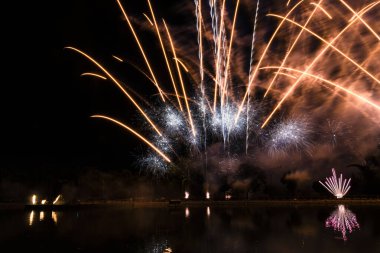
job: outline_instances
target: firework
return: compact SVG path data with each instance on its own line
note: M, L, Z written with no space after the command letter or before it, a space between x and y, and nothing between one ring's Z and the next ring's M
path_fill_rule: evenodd
M352 233L354 229L359 229L360 227L358 221L357 223L356 215L348 209L346 209L344 205L339 205L338 207L331 215L326 221L325 224L326 228L333 228L335 232L336 231L341 232L343 240L346 241L347 239L347 232Z
M38 196L34 195L32 197L32 204L35 205L37 204L37 197Z
M60 195L59 194L53 202L53 204L59 203L58 202L61 198L63 196Z
M375 75L379 57L379 36L373 28L380 22L368 18L368 13L378 7L379 2L372 3L356 11L346 2L342 0L334 4L325 2L289 1L283 5L284 14L263 13L265 3L256 0L253 15L249 53L238 47L242 41L238 30L243 2L238 0L231 5L228 0L194 1L195 24L193 28L197 35L192 43L187 38L188 33L179 33L177 27L172 26L156 15L154 3L147 0L147 11L140 16L157 39L162 62L155 62L139 36L134 24L138 18L130 18L122 1L117 0L117 4L138 47L146 70L139 66L133 66L153 84L158 93L157 100L144 98L153 94L138 94L125 84L117 79L111 71L94 58L81 50L71 47L67 48L83 56L95 65L102 73L85 72L82 77L94 77L113 82L124 94L138 112L137 117L145 125L133 129L120 121L107 116L97 115L92 117L107 120L122 127L148 145L151 150L144 153L139 161L141 166L156 174L163 174L176 165L177 160L184 156L201 158L206 178L210 145L223 142L223 149L218 156L221 161L229 161L233 158L263 150L270 156L279 155L291 155L295 151L309 156L311 151L323 138L318 138L314 135L316 126L320 127L321 117L328 125L325 133L335 147L338 138L347 138L341 124L347 124L344 112L354 111L375 124L379 123L380 104L376 100L380 95L379 80ZM336 179L334 169L332 178L328 178L324 186L339 199L349 191L349 180ZM267 31L259 18L265 15L270 19L278 19L279 23L267 42L259 37ZM169 80L159 80L160 75L155 72L156 65L168 74ZM320 44L317 49L309 50L315 43L310 43L310 37ZM121 64L128 62L123 57L112 55ZM272 50L277 44L281 40L281 49ZM343 122L336 126L331 122ZM351 32L358 36L347 36ZM344 27L337 26L344 21ZM143 101L147 106L143 106L139 101ZM277 116L281 108L281 116Z
M310 148L312 145L309 140L311 133L311 128L308 123L308 119L290 119L277 124L274 129L270 132L269 136L269 140L267 143L268 151L270 155L281 153L286 153L292 150L302 151L309 152Z
M350 184L351 179L344 179L343 181L343 177L341 173L339 179L337 178L336 173L334 167L332 170L332 175L331 177L327 177L325 182L324 183L320 181L318 182L321 184L331 193L338 199L343 198L348 192L351 187Z

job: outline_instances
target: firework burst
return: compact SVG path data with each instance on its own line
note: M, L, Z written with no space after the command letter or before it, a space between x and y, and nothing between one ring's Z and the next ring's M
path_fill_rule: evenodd
M152 149L141 159L140 164L154 173L162 174L181 156L200 157L207 170L208 149L211 144L224 143L220 156L247 155L258 149L264 149L271 155L279 154L286 155L295 151L308 154L315 143L313 135L313 121L328 114L329 118L340 117L342 112L336 109L338 104L347 111L354 111L369 121L378 122L380 107L376 99L380 94L379 81L374 72L380 50L377 33L366 18L367 13L376 9L379 2L374 2L357 11L342 0L337 4L326 3L321 0L317 3L305 1L294 2L281 5L282 15L267 13L267 18L278 19L279 23L268 41L260 41L257 37L265 33L266 29L262 22L264 3L256 2L251 18L253 32L249 36L249 54L242 49L238 23L242 20L240 12L242 3L238 0L230 4L228 0L194 1L195 24L193 28L197 35L192 46L187 37L187 32L178 37L177 27L171 26L155 15L153 3L147 0L147 12L140 16L157 37L157 45L164 61L155 63L135 27L137 18L130 19L122 1L117 0L117 4L136 43L146 68L138 67L154 86L158 93L159 101L149 101L149 108L140 105L135 96L143 97L144 94L137 94L126 88L104 65L88 54L76 48L67 47L94 63L102 73L86 73L82 75L111 81L123 92L147 127L137 128L151 134L143 135L116 119L101 115L93 116L119 125L148 145ZM324 186L339 199L349 191L349 181L337 180L333 169L333 178L328 178ZM158 64L165 67L160 70L168 72L170 86L163 86L154 70ZM341 128L328 126L331 130L333 146ZM363 52L359 54L350 52L359 43L363 43ZM285 116L279 118L277 114L281 107ZM120 64L124 62L122 58L113 56ZM344 28L336 25L345 22Z
M336 173L334 167L332 170L332 175L331 177L327 177L324 183L320 181L318 182L321 184L331 193L338 199L342 198L347 194L351 187L350 184L351 179L344 179L343 181L343 176L341 173L339 179L337 178Z

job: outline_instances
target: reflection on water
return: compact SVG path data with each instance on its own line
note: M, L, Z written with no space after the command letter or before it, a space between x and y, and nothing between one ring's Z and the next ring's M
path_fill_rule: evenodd
M350 233L352 233L354 229L359 229L360 227L358 222L357 221L356 216L353 212L348 209L343 205L339 205L337 209L332 213L330 217L328 217L324 225L328 228L332 228L336 231L337 231L341 232L342 236L342 238L345 242L347 240L347 236L346 235L347 231Z
M29 226L32 226L33 225L34 217L34 211L31 211L29 217Z
M171 252L192 253L230 253L234 252L273 253L318 253L331 252L336 253L379 252L380 244L380 206L360 206L340 207L332 213L335 207L329 206L259 206L255 205L233 206L215 206L210 201L207 206L179 206L164 208L143 208L109 207L89 208L56 212L44 211L43 220L40 221L40 211L18 211L0 210L0 249L9 249L1 252L30 252L48 253L87 252L91 253L98 252L167 253ZM348 238L348 241L336 240L336 233L341 238ZM360 223L360 230L357 230L358 226L356 217ZM326 223L330 226L327 230Z
M28 220L28 224L29 226L33 226L35 217L35 211L30 211ZM56 224L58 223L58 217L57 212L53 211L52 210L51 215L49 218ZM41 222L45 220L45 213L47 212L41 211L39 213L39 221Z

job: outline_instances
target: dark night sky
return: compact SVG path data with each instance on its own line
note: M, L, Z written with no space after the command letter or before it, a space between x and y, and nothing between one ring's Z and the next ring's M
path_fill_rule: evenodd
M126 71L126 66L118 66L110 56L114 54L136 62L142 61L128 27L123 20L116 1L92 0L49 0L8 3L7 9L12 13L6 20L6 34L3 38L6 44L4 50L6 66L2 83L2 95L1 154L2 166L9 169L18 168L62 167L67 169L81 166L128 167L135 159L133 151L142 144L115 126L88 118L91 114L102 113L121 118L128 122L133 116L129 103L112 84L95 79L79 77L85 71L98 71L82 57L68 50L64 50L64 46L74 46L84 50L109 66L118 68L116 73L128 75L128 83L138 83L133 88L140 92L152 92L150 85L135 73ZM155 8L157 16L164 17L170 23L180 24L188 22L193 17L191 13L185 17L176 12L177 1L166 1ZM128 12L132 16L149 11L145 1L124 4Z
M2 84L2 91L1 158L3 166L8 168L55 167L70 167L98 165L117 166L127 166L135 158L131 156L131 146L141 145L129 136L122 133L119 128L88 118L95 113L107 113L111 115L122 115L125 120L134 112L129 109L128 102L112 84L91 78L81 78L80 73L97 70L83 58L63 48L67 46L76 46L92 54L105 63L116 63L111 57L112 54L134 58L132 40L127 26L122 20L116 1L92 0L65 0L45 1L19 1L8 7L14 14L8 19L7 35L2 38L6 40L6 45L3 49L6 59L6 67ZM140 6L135 4L127 6L131 15L145 7L145 3Z

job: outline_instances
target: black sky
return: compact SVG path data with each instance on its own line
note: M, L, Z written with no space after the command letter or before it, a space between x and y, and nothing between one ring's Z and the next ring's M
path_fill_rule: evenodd
M64 0L44 1L23 1L9 4L7 9L11 13L5 23L6 34L3 38L6 44L3 48L3 61L6 65L3 75L2 88L1 160L4 167L33 168L55 166L72 167L103 163L119 164L129 160L131 139L126 137L113 128L90 119L90 115L96 112L117 111L123 101L118 91L106 83L100 83L96 80L80 78L80 73L94 69L82 58L63 48L67 46L76 46L92 53L100 51L100 55L118 54L122 45L117 42L117 31L121 26L120 14L115 1Z
M117 127L89 118L92 114L101 113L117 117L131 123L136 119L129 103L117 88L110 83L91 78L80 77L81 73L90 71L99 72L96 68L85 59L69 50L63 50L67 46L77 47L90 54L117 73L121 80L127 79L136 91L151 94L156 93L142 76L127 69L128 66L119 64L110 56L117 55L138 64L142 60L137 47L117 5L116 1L94 0L51 0L34 1L8 2L6 8L10 15L5 16L5 45L3 49L3 60L6 64L2 84L2 97L1 152L0 156L2 167L8 169L21 168L25 170L43 168L77 168L83 166L99 166L105 168L128 168L136 159L134 150L146 147ZM194 18L192 13L186 16L177 11L178 1L170 0L158 4L153 1L157 17L165 17L169 24L188 24L190 19ZM131 1L124 4L127 11L131 16L142 16L142 12L148 12L146 1ZM143 35L142 41L149 41L156 38ZM146 45L148 48L160 45L155 43Z

